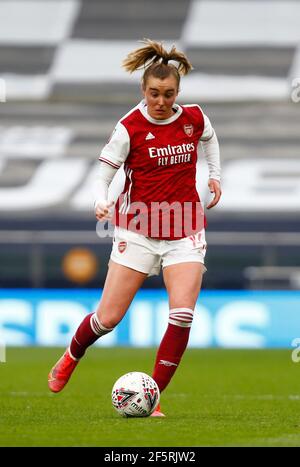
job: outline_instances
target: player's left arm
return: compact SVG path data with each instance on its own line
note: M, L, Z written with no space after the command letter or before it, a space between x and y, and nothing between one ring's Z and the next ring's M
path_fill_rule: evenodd
M220 181L210 178L208 182L208 185L211 193L214 193L214 197L212 201L207 205L207 209L209 209L215 206L219 201L221 197L222 193L221 188Z
M203 152L208 165L209 171L209 176L208 185L210 192L215 194L212 200L208 205L206 209L210 209L218 203L220 199L222 194L220 181L221 177L220 150L218 140L215 132L207 116L204 114L204 130L202 135L200 139Z

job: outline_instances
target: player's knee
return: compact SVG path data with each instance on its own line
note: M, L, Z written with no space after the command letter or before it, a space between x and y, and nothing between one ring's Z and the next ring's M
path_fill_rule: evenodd
M172 290L169 294L169 298L171 305L171 309L186 309L191 310L193 311L196 305L199 293L194 290L190 289L185 291L179 290Z
M98 320L104 328L108 329L112 329L115 328L120 321L120 318L115 314L113 314L113 313L106 316L102 314L98 313L97 312L97 316Z
M182 308L174 308L170 309L169 314L169 323L177 326L184 327L191 327L193 319L194 310L190 308L186 308L180 307Z

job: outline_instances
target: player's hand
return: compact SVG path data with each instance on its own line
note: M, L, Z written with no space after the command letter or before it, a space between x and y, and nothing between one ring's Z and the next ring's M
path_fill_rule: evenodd
M113 215L113 210L114 202L102 201L96 201L95 204L95 215L97 220L103 222L107 220L111 220Z
M208 187L209 187L211 193L214 193L214 197L207 207L207 209L210 209L216 205L219 201L222 193L220 183L218 180L213 179L209 179L208 183Z

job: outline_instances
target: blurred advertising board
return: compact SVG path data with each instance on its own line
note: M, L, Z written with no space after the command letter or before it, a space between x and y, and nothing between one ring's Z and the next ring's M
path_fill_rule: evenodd
M271 347L290 347L300 332L300 291L202 291L196 309L188 347L264 348ZM0 341L7 346L67 346L77 327L86 314L96 309L101 293L93 289L48 290L2 289L0 293ZM114 331L100 339L95 345L108 347L117 346L149 347L158 345L162 337L168 321L168 302L165 290L141 290L136 296L126 315Z

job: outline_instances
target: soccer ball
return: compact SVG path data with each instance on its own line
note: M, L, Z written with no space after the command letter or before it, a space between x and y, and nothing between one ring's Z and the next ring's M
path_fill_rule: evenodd
M122 417L148 417L155 411L160 399L160 391L155 381L148 375L142 372L130 372L120 377L115 383L112 390L112 405Z

